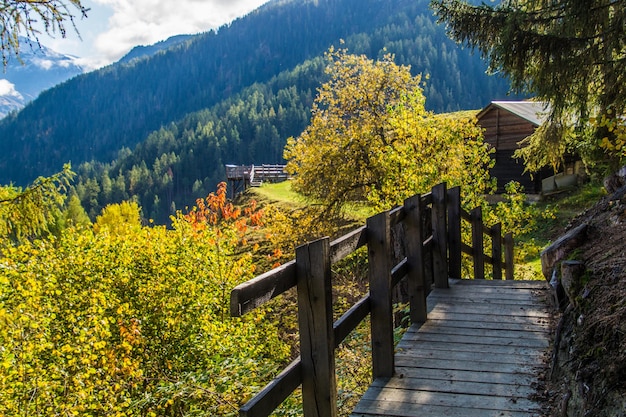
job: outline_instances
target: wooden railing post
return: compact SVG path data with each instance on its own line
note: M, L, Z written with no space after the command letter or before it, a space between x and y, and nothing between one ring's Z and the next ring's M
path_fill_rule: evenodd
M514 280L514 242L513 238L512 233L507 233L504 238L505 250L505 265L506 269L505 270L506 280Z
M410 318L412 323L424 323L427 319L427 307L426 300L427 296L426 287L431 285L430 276L427 281L425 274L425 253L422 239L423 235L422 230L422 215L423 213L421 199L421 195L416 195L405 200L404 205L407 214L405 221L405 240L407 261L409 269L408 276L408 286L410 309Z
M448 288L448 264L447 253L448 247L447 243L446 204L447 199L446 184L442 183L432 188L433 204L432 215L433 237L434 248L433 253L433 263L435 286L437 288Z
M459 186L449 189L447 194L448 200L448 251L449 255L448 271L449 277L457 278L461 278L461 269L462 251L461 244L462 240L461 233L461 190Z
M384 212L367 219L369 278L371 313L372 367L374 378L393 376L394 367L393 316L391 290L391 262L392 258L391 243L391 230L389 212Z
M298 314L302 371L303 412L305 417L335 417L337 413L337 395L335 375L334 342L332 307L332 297L330 251L329 238L324 238L301 246L296 249L296 262L298 305Z
M481 207L477 207L471 211L472 235L473 258L474 270L474 279L485 279L484 268L484 253L482 213Z
M493 280L502 280L502 228L501 223L497 223L491 227L492 254L493 266Z

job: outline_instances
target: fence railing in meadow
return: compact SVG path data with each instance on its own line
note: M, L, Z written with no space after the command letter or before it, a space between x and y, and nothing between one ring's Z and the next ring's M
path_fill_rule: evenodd
M335 372L335 348L370 314L373 377L391 377L394 372L394 339L392 290L402 279L406 277L411 321L415 323L427 321L426 298L433 285L438 288L448 288L448 277L461 278L463 252L470 255L473 262L474 279L485 279L485 263L493 265L493 279L502 279L502 270L506 270L506 279L513 279L513 240L511 234L501 237L501 226L484 227L480 207L468 213L461 208L460 187L447 190L445 184L439 184L426 194L413 196L405 201L404 205L368 218L366 225L332 242L327 238L319 239L296 248L296 259L236 287L231 294L231 315L240 316L262 305L293 287L297 287L300 356L288 366L270 383L240 409L240 416L267 417L301 384L304 417L333 417L337 415L337 394ZM369 292L333 324L331 265L367 244L368 251ZM395 263L392 245L392 229L399 225L403 228L403 259ZM462 220L469 222L472 228L472 245L462 242ZM484 235L491 236L491 256L484 253Z

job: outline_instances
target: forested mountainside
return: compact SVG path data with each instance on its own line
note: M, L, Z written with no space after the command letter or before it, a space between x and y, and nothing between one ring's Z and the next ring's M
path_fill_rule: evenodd
M118 64L131 62L133 60L145 58L153 55L162 51L176 46L188 40L194 36L192 35L176 35L152 45L144 45L136 46L132 49L117 62Z
M128 148L123 149L114 163L86 162L79 167L76 191L89 215L93 218L108 204L133 198L142 206L143 215L161 224L168 224L169 216L179 209L194 204L196 198L202 197L215 190L217 183L225 180L224 163L256 163L281 161L285 138L299 134L308 123L315 92L308 84L321 83L325 61L320 57L299 66L292 71L283 73L264 84L256 84L208 109L193 113L152 133L131 152Z
M0 122L0 183L25 184L39 175L48 175L59 170L64 162L71 161L76 168L83 161L112 161L122 147L133 148L152 132L193 112L211 107L254 83L264 83L280 73L321 55L332 44L338 45L343 38L350 51L376 57L385 49L395 54L399 63L412 64L414 73L430 73L426 88L429 108L439 111L481 107L493 97L502 97L508 89L504 80L486 76L483 62L448 40L442 28L435 25L427 0L315 0L274 1L220 29L196 36L166 51L149 58L111 66L78 77L46 92L19 113ZM318 80L314 78L295 80L301 90L316 89ZM271 162L268 155L255 155L257 162ZM249 139L240 135L241 142L233 146L244 146ZM252 162L247 159L227 161L234 163ZM155 161L147 161L148 167Z

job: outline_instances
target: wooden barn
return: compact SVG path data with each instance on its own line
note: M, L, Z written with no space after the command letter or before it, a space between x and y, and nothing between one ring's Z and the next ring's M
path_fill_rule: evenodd
M495 164L491 171L492 175L497 178L498 192L503 192L506 184L513 180L519 182L524 188L527 193L540 193L542 189L542 179L553 175L552 169L547 169L532 176L528 173L524 173L524 161L513 158L513 153L520 147L519 142L533 133L545 120L549 109L547 103L543 102L521 101L493 101L477 114L478 124L485 130L484 135L485 141L495 149Z

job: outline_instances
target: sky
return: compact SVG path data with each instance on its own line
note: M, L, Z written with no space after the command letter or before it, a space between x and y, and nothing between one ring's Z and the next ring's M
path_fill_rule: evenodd
M58 35L51 38L43 34L39 39L42 44L58 52L80 57L80 63L91 69L112 63L120 58L137 45L149 45L179 34L194 34L217 28L257 8L269 0L82 0L83 6L91 9L83 20L78 15L75 23L81 38L68 26L66 39ZM71 6L69 11L76 15L79 11Z

